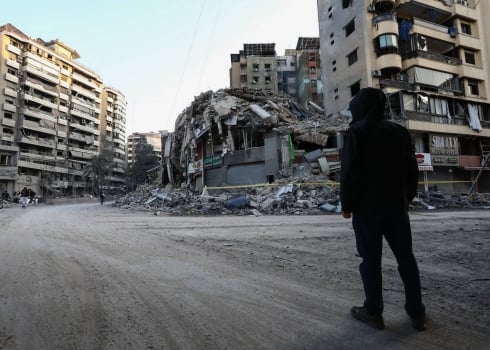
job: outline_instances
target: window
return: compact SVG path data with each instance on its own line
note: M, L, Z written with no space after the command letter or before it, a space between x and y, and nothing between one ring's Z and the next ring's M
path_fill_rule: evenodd
M398 53L398 39L396 35L394 34L384 34L386 35L381 35L375 39L375 41L376 53L378 57L382 55L396 53Z
M350 88L351 96L354 97L360 90L360 81L359 81L355 83L350 86Z
M4 154L0 154L0 165L3 165L8 166L13 165L13 159L12 155Z
M461 32L465 34L470 35L472 34L471 28L471 24L462 22L461 25Z
M357 53L357 49L355 49L355 50L348 54L347 58L348 60L348 65L350 66L356 62L357 62L358 58Z
M466 63L471 64L476 64L475 55L475 54L471 52L465 51L464 53L465 61Z
M471 79L469 80L468 81L469 94L474 95L478 96L479 94L479 92L478 81Z
M265 71L270 71L271 69L271 64L269 63L267 63L263 66L265 67Z
M258 72L259 68L259 64L255 64L257 63L253 64L253 70L254 72Z
M352 0L342 0L342 8L345 9L352 5Z
M355 31L355 21L354 19L348 23L344 28L345 32L345 36L348 37L351 33Z

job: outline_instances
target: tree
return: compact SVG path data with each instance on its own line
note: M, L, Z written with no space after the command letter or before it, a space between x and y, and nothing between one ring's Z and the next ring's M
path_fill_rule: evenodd
M152 145L148 144L146 138L141 138L135 147L135 156L134 161L127 170L126 175L128 189L134 190L137 186L145 183L147 179L147 171L156 167L160 166L159 158L154 154L154 150Z
M106 176L110 174L113 166L114 150L113 144L109 141L105 140L102 143L99 154L93 157L91 163L89 167L84 173L85 176L92 177L94 183L94 187L97 191L97 193L100 192L100 187L104 186Z

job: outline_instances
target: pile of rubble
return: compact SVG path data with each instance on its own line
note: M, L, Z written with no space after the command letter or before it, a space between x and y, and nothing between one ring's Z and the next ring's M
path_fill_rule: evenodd
M340 156L338 148L326 148L328 138L346 130L351 119L348 112L325 116L321 107L311 103L303 107L294 102L289 96L247 89L223 89L215 92L209 91L197 96L191 105L178 116L175 125L175 131L162 139L162 174L155 182L168 184L164 187L148 185L142 186L135 192L127 194L115 201L113 205L127 209L148 210L154 214L181 215L311 215L323 213L338 213L342 210L339 195L338 176L340 170ZM208 146L212 152L211 160L219 159L217 167L226 168L228 164L237 165L236 159L230 163L230 155L240 154L240 161L246 160L248 152L254 148L254 138L261 137L266 134L280 135L282 143L284 135L288 136L294 150L289 151L289 145L281 143L278 176L268 184L235 184L223 184L218 187L202 187L202 171L211 168L203 155ZM419 195L411 204L411 210L424 210L440 208L470 208L490 206L490 196L482 194L470 196L463 194L447 194L428 192ZM226 175L221 180L225 183Z
M145 210L157 215L163 214L181 216L196 215L312 215L334 213L339 213L341 209L338 184L332 182L322 175L299 178L293 178L280 180L273 184L259 185L252 187L245 187L240 190L228 191L223 190L211 194L206 188L199 195L188 190L179 189L175 190L170 186L164 188L148 185L139 187L137 191L127 194L115 201L113 205L124 209ZM433 192L419 195L410 205L410 210L461 209L490 208L490 194L476 193L472 195L462 194L444 194L440 192Z
M127 194L114 202L115 206L125 209L147 210L157 214L165 213L171 215L221 215L225 214L246 215L281 215L318 214L322 212L331 212L340 211L338 191L338 186L322 176L314 176L300 178L279 180L272 184L258 185L230 190L208 191L206 187L199 195L191 191L180 189L175 190L168 186L164 188L152 186L140 186L135 192Z

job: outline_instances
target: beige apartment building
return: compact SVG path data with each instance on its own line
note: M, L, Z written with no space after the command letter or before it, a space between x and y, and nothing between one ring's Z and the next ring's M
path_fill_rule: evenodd
M40 195L77 195L93 193L96 182L91 166L93 157L99 154L102 144L114 150L114 163L112 171L100 185L107 188L123 186L126 162L125 129L126 102L123 94L115 89L104 87L103 81L97 74L75 61L80 57L77 51L59 40L46 41L29 37L11 24L0 26L0 107L0 189L8 191L10 195L24 187L30 188Z
M312 105L317 109L322 111L323 99L323 88L321 80L321 69L319 49L320 42L318 37L298 37L296 49L286 49L284 56L276 56L275 43L265 43L245 44L238 54L231 54L230 83L230 88L245 88L255 90L269 91L275 94L284 93L294 98L298 103L304 107Z
M350 99L363 87L378 87L384 90L390 102L387 111L392 119L406 126L412 135L420 164L421 178L425 188L433 184L446 191L467 192L476 177L481 175L476 191L490 192L490 171L480 172L490 150L490 101L489 62L490 36L486 28L486 20L490 15L490 1L471 0L318 0L318 9L323 83L324 87L324 104L327 116L337 113L346 113ZM373 158L373 166L383 159L381 149L380 154ZM490 170L490 163L484 169Z
M153 147L153 154L160 159L162 158L161 152L162 150L161 134L158 132L148 132L144 133L140 132L135 132L128 136L127 145L128 148L127 153L127 159L128 165L132 164L135 160L135 156L136 146L142 139L145 139L147 143Z

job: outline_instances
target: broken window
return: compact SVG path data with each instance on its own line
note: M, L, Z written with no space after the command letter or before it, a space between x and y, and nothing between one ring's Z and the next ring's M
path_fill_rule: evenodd
M252 84L257 84L259 81L259 77L258 76L254 76L252 82Z
M269 63L265 63L267 64L264 64L265 71L267 72L271 71L271 64Z
M461 32L465 34L470 35L472 34L471 25L472 24L462 22L461 25Z
M469 79L468 82L469 93L472 95L480 96L479 95L479 90L478 81L471 79Z
M350 86L351 97L354 97L360 90L360 81L359 81L355 83Z
M259 70L259 64L255 63L254 63L252 67L253 67L253 71L256 72L260 71Z
M352 0L342 0L342 8L345 9L351 6L352 6Z
M347 55L348 63L349 67L350 66L356 62L357 62L358 58L357 53L357 47L356 49Z
M471 64L476 64L475 55L473 52L465 51L464 53L465 61L466 63Z
M9 154L0 154L0 166L9 166L14 165L13 162L13 156Z
M345 29L345 36L348 37L351 33L355 31L355 19L353 19L345 26L344 31Z
M417 111L422 112L429 112L429 100L428 96L427 96L419 94L417 96Z
M266 84L270 84L271 82L271 77L265 77L265 82Z
M264 138L263 133L258 133L255 129L249 128L238 128L231 131L232 135L234 147L235 150L244 150L256 147L264 147Z

